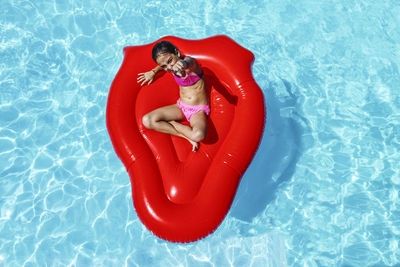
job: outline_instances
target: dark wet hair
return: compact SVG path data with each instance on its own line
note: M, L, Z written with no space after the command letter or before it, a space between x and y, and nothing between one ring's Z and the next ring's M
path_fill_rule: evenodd
M158 42L153 48L152 51L152 57L155 62L156 62L156 59L159 54L168 53L177 54L178 50L179 51L176 46L171 43L171 42L163 40L163 41Z

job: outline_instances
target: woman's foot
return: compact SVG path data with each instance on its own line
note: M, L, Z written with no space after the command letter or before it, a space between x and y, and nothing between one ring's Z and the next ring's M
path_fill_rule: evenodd
M199 144L198 143L186 138L192 145L192 151L195 152L196 152L199 146Z

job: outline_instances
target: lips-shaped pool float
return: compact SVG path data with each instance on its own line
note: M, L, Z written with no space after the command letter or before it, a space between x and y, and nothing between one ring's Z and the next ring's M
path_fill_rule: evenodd
M192 145L182 138L156 132L145 128L142 124L142 116L159 107L175 103L179 97L179 89L171 74L164 72L157 74L156 78L150 85L142 86L136 82L138 73L154 68L155 64L151 57L151 50L156 42L141 46L124 47L124 60L111 86L108 99L106 117L108 132L116 152L129 173L132 187L133 203L139 218L149 230L162 239L174 242L192 242L204 237L213 232L220 224L226 215L231 205L241 178L251 161L258 146L264 128L265 114L264 98L261 90L252 77L251 66L254 60L253 54L226 36L216 36L200 40L187 40L169 36L156 41L168 40L178 47L184 55L189 55L197 60L204 72L211 108L211 113L208 120L208 131L206 139L201 143L197 152L191 152Z

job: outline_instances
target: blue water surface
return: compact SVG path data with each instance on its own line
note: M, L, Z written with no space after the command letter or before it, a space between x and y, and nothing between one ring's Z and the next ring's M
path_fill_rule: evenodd
M64 0L48 1L0 0L0 266L287 266L400 266L400 72L400 2L396 0L359 0L318 1L264 0L257 1L207 0L168 1ZM133 208L129 177L114 151L105 127L105 109L109 87L123 59L123 46L146 44L168 34L190 39L203 38L218 34L226 34L255 54L253 73L264 93L267 109L266 127L260 147L250 167L244 176L229 214L215 233L200 241L189 244L174 244L155 238L140 222Z

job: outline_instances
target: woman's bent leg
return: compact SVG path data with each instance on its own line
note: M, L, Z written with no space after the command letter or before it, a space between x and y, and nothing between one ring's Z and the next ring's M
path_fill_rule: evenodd
M169 121L177 121L183 119L183 115L179 108L177 104L166 106L150 112L143 116L142 121L143 124L146 128L154 130L158 132L174 135L179 135L179 134Z
M198 142L202 141L205 138L207 130L207 117L204 111L201 111L193 115L190 120L190 126L184 125L177 122L183 119L183 115L178 105L174 104L175 105L166 106L155 110L143 116L142 122L145 127L159 132L177 136L182 137L188 140L193 146L192 150L196 151L198 147Z
M184 125L177 122L170 122L175 128L176 130L184 136L192 143L193 147L193 151L197 150L198 146L198 142L202 141L206 136L207 130L207 116L204 111L200 111L192 116L190 120L190 126Z

